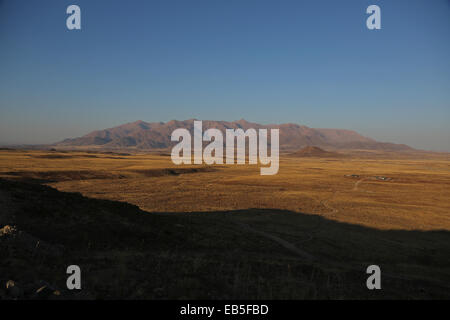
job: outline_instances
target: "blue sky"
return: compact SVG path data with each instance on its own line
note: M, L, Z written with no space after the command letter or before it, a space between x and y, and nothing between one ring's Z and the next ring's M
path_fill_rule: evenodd
M450 151L450 0L417 1L409 0L381 1L349 0L339 1L192 0L130 1L70 0L40 1L0 0L0 143L48 143L137 120L160 121L192 118L222 120L244 119L262 123L280 123L291 122L317 127L352 129L378 140L409 144L418 148ZM82 30L70 31L66 28L66 7L75 3L81 7ZM367 30L365 9L373 3L381 7L382 30Z

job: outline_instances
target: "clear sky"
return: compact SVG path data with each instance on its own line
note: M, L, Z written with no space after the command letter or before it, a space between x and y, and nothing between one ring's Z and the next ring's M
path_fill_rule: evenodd
M346 0L340 1L302 0L180 0L140 1L60 0L50 1L0 0L0 143L48 143L133 121L165 121L176 119L246 120L263 123L279 123L292 122L314 127L352 129L378 140L409 144L418 148L450 151L450 0ZM69 31L66 27L66 9L72 3L81 7L82 30ZM367 30L365 9L373 3L381 7L381 30Z

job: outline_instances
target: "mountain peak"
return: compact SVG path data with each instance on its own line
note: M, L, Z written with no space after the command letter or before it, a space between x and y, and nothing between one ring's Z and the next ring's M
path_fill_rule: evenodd
M328 152L319 148L334 149L358 149L399 151L412 150L408 146L389 143L381 143L361 135L354 131L337 129L315 129L293 123L263 125L249 122L243 118L232 122L207 120L203 121L203 130L214 128L221 130L242 128L246 130L250 128L259 129L280 129L280 151L289 151L298 150L306 146L307 148L301 154ZM174 145L170 138L173 131L177 128L185 128L192 131L194 118L183 121L173 120L166 122L147 122L140 120L112 128L92 132L80 138L67 139L54 145L61 146L93 146L105 148L132 148L145 150L152 149L167 149Z

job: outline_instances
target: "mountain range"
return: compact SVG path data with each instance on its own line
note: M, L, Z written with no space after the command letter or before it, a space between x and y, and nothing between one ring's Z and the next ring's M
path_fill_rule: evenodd
M354 131L341 129L318 129L292 123L263 125L242 119L234 122L222 121L203 120L203 130L211 128L219 129L224 133L226 129L241 129L246 130L250 128L259 129L280 129L280 151L295 151L308 146L315 146L324 148L328 150L353 149L394 151L406 151L414 149L406 145L382 142L363 136ZM174 120L167 122L150 122L138 121L107 129L94 131L81 137L59 141L52 146L67 147L90 147L110 149L120 149L129 148L147 150L168 149L177 143L170 140L171 133L178 128L186 128L193 134L194 119L180 121Z

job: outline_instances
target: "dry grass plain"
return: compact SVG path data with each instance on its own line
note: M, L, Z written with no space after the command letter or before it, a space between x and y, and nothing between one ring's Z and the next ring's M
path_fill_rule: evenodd
M355 157L343 159L298 158L286 156L281 157L279 174L271 176L261 176L258 167L253 165L175 166L168 156L143 154L127 155L75 152L65 153L32 151L28 152L0 152L0 175L6 177L22 177L35 179L63 191L79 192L88 197L130 202L149 212L201 212L255 209L277 209L321 215L333 220L386 230L390 229L411 230L450 230L450 157L446 155L430 155L423 160L413 155L409 159L369 158ZM386 181L375 177L388 177Z
M0 152L0 178L45 184L64 192L77 192L89 198L126 202L138 206L141 210L174 219L167 228L184 236L173 247L174 252L167 248L157 258L170 265L182 262L185 269L173 271L179 279L170 290L163 285L163 298L367 298L448 298L450 289L450 158L448 154L418 154L401 155L378 153L356 153L344 158L299 158L281 155L279 174L272 176L261 176L257 165L175 166L168 156L152 154L121 154L77 151L67 152L4 150ZM365 268L371 264L380 264L384 276L382 293L376 293L365 288ZM99 297L137 297L158 298L154 285L140 289L142 294L116 293ZM227 283L207 296L202 296L215 281ZM183 242L192 244L185 252L191 252L190 259L178 253ZM211 278L217 268L231 273L222 279Z

